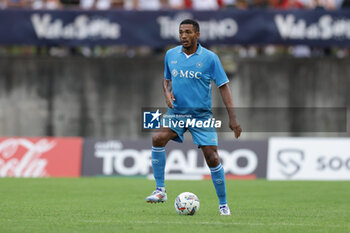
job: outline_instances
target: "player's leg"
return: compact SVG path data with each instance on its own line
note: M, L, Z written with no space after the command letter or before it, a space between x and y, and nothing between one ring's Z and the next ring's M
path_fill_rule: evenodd
M226 190L225 179L225 174L224 169L220 161L220 159L217 150L217 146L213 146L211 145L209 146L201 146L201 148L205 157L208 167L210 168L212 180L219 200L219 206L220 214L223 215L230 215L230 210L227 204Z
M177 135L174 131L168 128L162 128L160 131L156 132L152 138L152 164L153 172L156 182L157 187L164 187L164 173L166 157L165 148L166 144L172 139L173 139L178 136Z
M217 150L218 140L216 130L212 128L205 129L201 128L189 128L192 135L194 143L198 145L202 150L206 160L208 167L210 168L212 180L219 200L219 210L221 215L230 215L230 210L227 204L226 190L225 179L225 175L224 170L219 157Z
M156 183L156 189L151 195L146 198L146 201L152 203L163 202L167 200L167 197L165 189L164 180L165 165L166 161L166 156L165 147L169 140L176 138L179 135L169 128L162 128L156 132L152 138L152 165L153 173Z

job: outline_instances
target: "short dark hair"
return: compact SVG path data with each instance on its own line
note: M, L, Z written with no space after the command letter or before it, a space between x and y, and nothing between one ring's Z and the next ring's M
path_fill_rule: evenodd
M200 28L198 22L194 20L190 19L186 19L184 20L179 24L181 25L185 24L189 24L193 25L193 27L196 32L200 32Z

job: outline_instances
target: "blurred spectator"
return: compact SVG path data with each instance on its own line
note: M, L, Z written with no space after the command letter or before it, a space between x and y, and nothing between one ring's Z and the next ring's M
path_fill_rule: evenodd
M124 2L123 6L125 10L132 10L133 8L133 1L135 0L126 0L122 1Z
M336 5L334 0L314 0L313 3L313 8L316 9L333 10L336 8Z
M335 5L335 9L340 9L342 4L344 1L345 0L334 0Z
M274 8L283 10L292 9L300 9L305 8L304 3L299 0L270 0L270 6L272 6Z
M25 0L7 0L7 1L5 0L6 7L4 8L23 8L28 7L28 2Z
M350 0L344 0L341 5L341 8L343 9L346 8L344 9L349 8L350 8Z
M192 8L195 10L218 10L219 8L224 6L224 4L223 0L192 0Z
M46 9L51 10L58 9L62 7L61 2L58 0L33 0L31 4L31 7L34 9Z
M111 8L114 8L123 7L124 1L122 0L80 0L80 7L83 9L90 9L103 10L107 10Z
M164 9L168 8L168 1L166 0L126 0L124 4L124 8L128 10L157 10Z
M136 2L136 9L141 10L158 10L164 8L164 4L166 7L167 3L167 2L163 0L139 0L134 2Z
M111 7L114 8L123 8L124 4L124 0L111 0Z
M80 0L80 4L79 4L81 9L92 9L94 7L95 1L96 0Z
M236 3L236 0L223 0L223 5L227 8L231 8L235 7Z
M124 0L79 0L79 5L81 9L86 9L103 10L107 10L111 8L116 8L123 7L124 3Z
M5 0L0 0L0 9L5 9L7 6L7 1Z
M171 9L180 10L186 8L185 1L183 0L169 0L168 3L168 7Z
M245 0L236 0L235 7L238 9L243 10L247 10L249 6L248 7L248 2Z
M270 4L269 0L253 0L252 3L252 7L255 8L267 8L271 5Z
M80 0L60 0L61 4L63 8L67 8L68 6L68 8L73 7L79 7L80 3Z
M93 9L102 10L107 10L111 8L112 4L112 0L96 0L94 4Z
M313 1L315 0L299 0L302 5L304 9L312 9L313 7Z

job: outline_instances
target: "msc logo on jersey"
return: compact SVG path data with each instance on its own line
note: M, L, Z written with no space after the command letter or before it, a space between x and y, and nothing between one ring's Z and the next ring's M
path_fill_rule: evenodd
M143 112L143 128L146 129L158 129L162 126L161 125L160 117L162 113L159 112L159 110L158 108L156 112L146 112L148 111Z
M202 74L202 72L197 71L197 72L189 70L184 71L182 70L181 69L179 73L176 69L173 69L171 72L173 77L175 78L176 77L179 75L180 78L193 78L200 79Z
M193 78L200 79L202 74L202 72L198 72L186 70L187 71L180 70L180 78Z

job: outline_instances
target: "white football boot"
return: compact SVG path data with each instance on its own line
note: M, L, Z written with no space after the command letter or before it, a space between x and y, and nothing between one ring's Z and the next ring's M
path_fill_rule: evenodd
M227 204L223 205L220 205L219 207L220 215L225 216L231 215L231 213L230 209Z
M162 203L167 201L167 194L164 188L158 188L154 191L153 191L151 195L147 197L146 198L146 202L151 203Z

